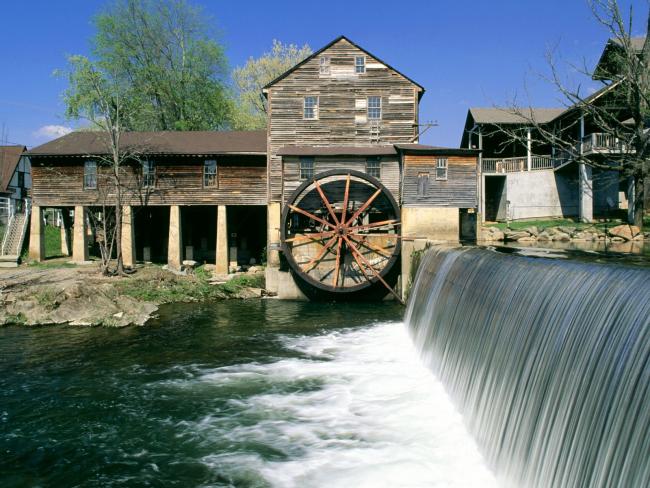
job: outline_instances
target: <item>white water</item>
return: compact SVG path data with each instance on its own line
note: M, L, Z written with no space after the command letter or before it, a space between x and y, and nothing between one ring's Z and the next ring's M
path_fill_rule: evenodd
M247 486L308 487L415 487L491 487L497 484L440 383L420 362L403 324L391 323L317 336L282 339L286 348L302 353L299 357L282 359L270 364L249 363L212 370L176 383L175 387L188 388L242 389L254 387L258 390L240 400L231 400L227 411L216 412L196 422L188 422L180 426L184 436L199 437L213 443L217 439L235 447L203 458L202 462L238 486L245 471ZM278 456L259 455L267 448ZM306 385L287 392L287 385ZM257 449L242 449L247 445L257 445Z

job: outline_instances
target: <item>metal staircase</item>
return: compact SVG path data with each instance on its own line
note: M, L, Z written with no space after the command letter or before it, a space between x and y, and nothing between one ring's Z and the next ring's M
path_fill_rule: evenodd
M9 220L6 232L2 241L0 249L0 267L14 267L18 266L19 260L27 230L29 224L30 206L26 204L22 212L14 213Z

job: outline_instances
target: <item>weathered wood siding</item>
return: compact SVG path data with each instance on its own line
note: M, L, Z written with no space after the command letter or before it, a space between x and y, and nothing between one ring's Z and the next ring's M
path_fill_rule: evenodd
M477 204L477 156L414 155L406 154L404 158L403 205L409 207L439 206L461 208L475 208ZM439 157L446 157L448 161L448 167L447 180L436 180L436 164ZM429 173L429 188L426 196L418 196L418 173Z
M314 174L336 169L355 170L364 173L366 172L366 157L331 157L314 157ZM392 194L395 199L399 202L399 162L397 156L385 156L380 158L381 166L380 172L381 174L380 180ZM300 157L290 157L284 156L284 201L286 202L293 192L304 180L300 179Z
M349 146L369 146L378 142L383 144L412 142L416 133L419 88L409 80L359 49L343 38L268 89L269 110L268 147L269 200L282 201L282 158L276 154L282 146L326 145ZM368 96L380 96L382 101L382 117L379 123L379 136L378 141L371 136L372 123L367 120L367 100ZM305 96L319 96L319 115L317 120L303 120L303 100ZM366 55L366 73L355 74L355 56ZM320 74L320 56L328 56L330 60L330 74Z
M242 156L232 156L222 157L216 156L203 158L177 157L153 158L156 169L156 185L146 194L147 205L267 205L267 189L266 170L264 157ZM108 200L101 190L87 190L83 188L84 158L55 159L51 158L32 158L32 174L33 180L32 197L35 205L49 206L96 205ZM140 205L143 192L138 190L137 173L132 167L126 170L128 177L125 181L128 188L126 204ZM203 188L203 159L217 159L218 186ZM99 171L106 172L107 168L100 167ZM98 177L98 185L102 179Z

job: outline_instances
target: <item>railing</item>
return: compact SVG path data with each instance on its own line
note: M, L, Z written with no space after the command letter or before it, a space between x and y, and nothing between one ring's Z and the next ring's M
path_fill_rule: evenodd
M602 133L591 133L582 138L582 147L583 153L588 153L594 151L611 151L622 152L626 151L626 145L621 142L618 138L610 134Z
M528 157L514 157L512 158L482 158L482 169L483 173L504 173L528 171ZM553 169L558 163L556 159L549 156L544 156L532 155L530 171Z

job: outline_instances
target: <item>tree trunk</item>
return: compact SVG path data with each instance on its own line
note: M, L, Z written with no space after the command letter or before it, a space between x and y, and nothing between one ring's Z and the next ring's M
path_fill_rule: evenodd
M644 205L645 199L645 182L643 173L640 171L635 175L634 188L634 202L631 203L634 205L634 213L633 224L643 230Z

